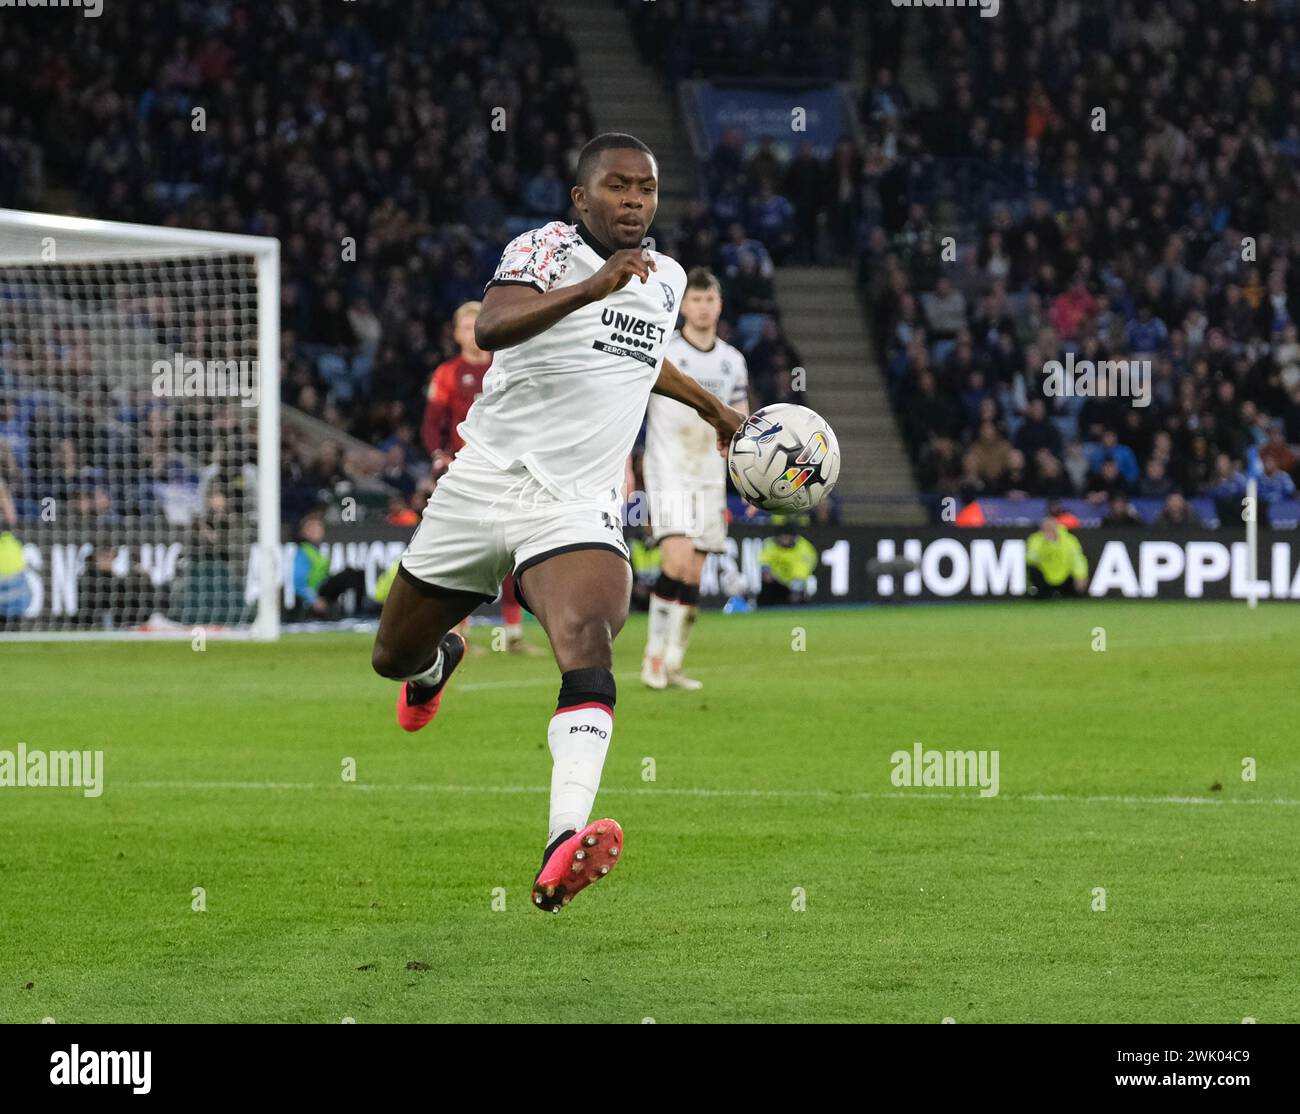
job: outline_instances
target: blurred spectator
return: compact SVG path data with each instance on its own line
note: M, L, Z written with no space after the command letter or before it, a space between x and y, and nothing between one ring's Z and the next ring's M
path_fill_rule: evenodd
M1138 526L1142 524L1139 516L1123 492L1117 492L1111 496L1107 512L1102 521L1102 526L1106 528L1124 528Z
M816 547L808 540L787 529L783 530L765 542L759 554L762 582L758 602L759 606L802 603L809 589L808 582L818 567L819 556Z
M1157 525L1166 526L1192 528L1202 526L1201 519L1195 510L1179 492L1173 492L1168 496L1157 520Z

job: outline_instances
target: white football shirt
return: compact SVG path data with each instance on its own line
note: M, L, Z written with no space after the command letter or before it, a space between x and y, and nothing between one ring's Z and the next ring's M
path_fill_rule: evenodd
M520 463L558 499L618 500L627 456L632 448L677 317L687 277L680 264L659 252L651 252L657 267L644 284L634 276L621 291L576 310L526 342L496 352L482 389L458 430L461 438L503 470ZM580 283L598 271L613 252L600 244L582 224L572 225L557 221L518 236L507 246L489 287L506 283L530 285L543 293Z
M675 400L659 395L651 395L648 406L645 451L645 466L659 477L668 477L688 488L725 486L725 461L717 452L717 432L691 408ZM680 369L728 405L737 406L747 401L748 378L746 361L740 351L718 337L708 350L699 349L678 332L674 332L665 355Z

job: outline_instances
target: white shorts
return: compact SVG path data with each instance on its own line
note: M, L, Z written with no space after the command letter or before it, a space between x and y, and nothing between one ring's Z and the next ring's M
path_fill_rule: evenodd
M726 485L710 485L684 490L663 481L654 468L643 463L643 472L647 490L651 527L656 541L673 536L683 536L689 539L697 551L711 553L724 551L726 540Z
M567 501L554 497L521 465L502 471L466 445L459 451L433 493L400 561L399 576L420 590L443 588L480 594L488 602L496 597L505 578L558 553L589 548L609 549L629 560L629 551L623 537L621 502Z

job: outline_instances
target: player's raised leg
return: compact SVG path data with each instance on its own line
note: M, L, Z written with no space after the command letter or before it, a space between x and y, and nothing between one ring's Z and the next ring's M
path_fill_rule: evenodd
M605 875L617 864L623 841L621 827L610 818L588 823L612 736L616 690L612 669L612 643L626 621L631 589L631 569L625 557L604 548L585 548L550 556L525 568L519 579L520 592L548 635L561 676L559 699L547 731L553 761L549 827L542 868L534 884L533 898L540 909L557 912L579 891Z
M397 721L406 731L417 731L436 715L445 685L465 654L465 639L453 629L485 600L481 594L441 588L432 584L416 583L399 570L385 601L372 655L373 669L382 676L402 682L397 701Z

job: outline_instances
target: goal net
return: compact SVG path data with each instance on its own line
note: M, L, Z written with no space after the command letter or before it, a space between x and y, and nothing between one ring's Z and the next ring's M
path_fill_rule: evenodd
M279 459L279 265L277 240L0 210L0 638L149 637L277 637L278 633Z

